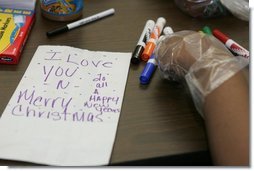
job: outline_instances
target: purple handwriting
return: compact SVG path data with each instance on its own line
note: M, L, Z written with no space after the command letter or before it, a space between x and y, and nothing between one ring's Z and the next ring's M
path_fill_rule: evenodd
M59 60L63 61L67 63L67 65L60 66L50 65L51 66L45 65L43 67L43 78L44 82L47 82L49 78L50 79L61 78L60 80L57 80L56 87L57 90L63 89L67 89L70 86L71 82L63 78L69 78L74 76L80 68L79 67L79 66L84 67L91 66L89 67L102 68L111 68L113 67L113 63L104 59L102 60L98 60L91 58L87 58L81 57L76 54L72 54L68 53L69 54L64 54L63 52L59 52L52 50L51 50L47 52L47 56L43 58L46 60L59 61ZM96 88L100 88L107 87L108 82L99 82L96 84ZM101 81L106 78L100 75L101 78L96 78L101 80ZM71 65L72 63L72 67L67 67ZM72 69L73 65L75 65L74 68L73 67Z
M59 80L57 84L56 89L62 88L60 89L66 89L70 84L70 82L69 81ZM76 85L76 87L77 87L77 86Z
M69 63L76 64L74 65L79 65L84 67L88 66L92 66L96 68L100 67L107 68L112 68L113 63L111 62L100 60L91 60L83 59L79 61L75 60L77 58L73 58L71 57L73 56L69 55L66 62Z
M43 58L46 60L62 60L66 62L66 63L73 64L77 66L81 66L85 67L90 66L97 68L100 67L107 68L111 68L113 67L113 63L109 61L103 60L94 60L94 59L90 57L91 58L80 58L80 55L79 58L77 54L67 54L67 56L61 52L56 52L52 50L48 52L45 52L50 55Z
M95 82L96 82L95 87L97 88L101 88L108 87L108 84L106 80L106 77L101 74L97 74L97 77L92 80Z
M99 74L97 74L95 78L92 79L92 80L95 84L96 89L94 91L87 101L84 102L84 107L90 109L95 109L95 111L100 112L98 113L102 115L105 113L120 113L120 108L117 106L119 102L120 98L121 97L116 96L112 96L102 95L100 94L97 88L105 88L108 86L107 83L106 77L101 73ZM107 75L109 75L108 73ZM115 106L117 107L114 107Z
M86 101L80 107L78 112L75 110L74 97L63 97L56 92L56 95L52 97L47 96L35 89L31 90L30 89L20 90L18 94L16 104L12 109L11 113L13 116L24 117L30 118L30 117L47 119L55 121L62 121L85 122L103 122L103 113L120 113L120 109L118 106L121 97L115 96L102 95L97 91L108 87L108 82L106 78L106 74L99 73L91 80L94 84L95 90L89 97L88 101ZM65 89L71 85L71 79L68 80L67 78L75 78L76 74L84 67L103 68L108 69L113 68L113 63L106 58L100 59L89 58L73 53L64 54L64 52L60 52L53 50L49 50L43 60L52 61L49 65L42 65L42 84L46 86L52 86L52 84L46 83L50 80L56 80L55 91ZM59 65L59 61L65 62L65 65ZM80 87L80 85L76 85L73 87ZM54 65L54 61L56 62Z
M79 68L77 67L74 69L67 68L67 69L60 66L56 67L54 65L50 67L46 66L43 66L43 73L45 77L44 80L45 83L47 81L49 76L51 75L57 77L61 77L63 76L68 77L72 77L76 72Z
M41 106L46 107L50 107L53 109L60 107L63 111L63 112L67 113L68 108L73 98L72 97L68 98L58 97L53 98L40 96L36 94L36 90L29 91L27 88L26 90L22 91L20 91L18 96L17 103L20 103L25 102L33 106L39 107Z
M97 103L85 102L84 105L84 107L89 108L94 108L95 110L99 112L99 114L110 113L108 112L113 113L120 113L120 108L114 108L109 106L109 104L103 104Z
M84 111L69 113L65 112L60 112L52 110L48 111L44 110L38 110L38 108L33 108L32 106L26 105L18 104L12 108L11 114L14 116L21 117L45 119L56 121L63 121L82 122L102 122L101 114L94 114L91 112L82 112Z
M117 105L119 101L120 98L119 97L109 96L103 96L95 94L94 94L90 96L89 99L90 102L95 102L99 103L98 102L104 105L112 103L111 104Z

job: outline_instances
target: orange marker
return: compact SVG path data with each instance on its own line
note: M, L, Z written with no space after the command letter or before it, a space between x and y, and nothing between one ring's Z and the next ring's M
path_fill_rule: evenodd
M161 17L157 19L155 26L145 47L143 54L142 53L141 59L144 61L148 61L148 60L152 54L155 48L156 44L156 42L161 34L162 31L164 26L165 26L166 22L165 18Z

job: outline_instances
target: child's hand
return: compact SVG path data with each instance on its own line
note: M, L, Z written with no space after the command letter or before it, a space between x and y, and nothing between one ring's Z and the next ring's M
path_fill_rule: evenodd
M164 77L171 80L178 81L184 78L185 74L189 71L190 67L198 60L206 60L209 64L209 61L215 58L219 58L217 59L222 60L225 58L234 57L226 48L221 42L212 36L209 36L199 32L189 31L179 31L181 32L176 32L170 35L166 36L159 42L155 52L156 54L156 58L158 62L158 66L162 73Z

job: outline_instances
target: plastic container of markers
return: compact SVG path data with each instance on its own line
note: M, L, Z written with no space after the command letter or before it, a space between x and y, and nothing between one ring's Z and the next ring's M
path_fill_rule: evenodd
M185 13L195 18L211 18L215 17L224 16L228 14L227 9L221 4L220 0L174 0L178 8L179 8Z
M84 7L84 3L83 0L40 0L40 6L42 15L48 19L56 21L72 21L77 19L81 17L82 15L82 11Z

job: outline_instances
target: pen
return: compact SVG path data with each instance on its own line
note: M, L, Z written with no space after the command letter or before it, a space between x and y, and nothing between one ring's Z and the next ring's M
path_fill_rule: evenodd
M146 45L143 53L142 56L141 55L143 61L148 61L148 60L152 54L154 49L156 45L156 42L159 37L166 22L165 18L161 17L157 19L155 26Z
M152 76L157 66L157 63L155 58L155 54L153 53L147 62L145 67L142 72L139 79L140 79L140 83L144 85L149 83ZM173 33L173 31L171 27L165 27L163 31L164 35L168 35ZM160 36L159 40L160 40L165 36Z
M146 41L147 42L149 38L153 28L154 28L155 22L152 20L148 20L145 25L138 42L136 47L132 55L131 62L133 64L138 64L140 61L140 57L143 52L146 45Z
M220 31L218 29L214 29L213 31L213 35L217 38L222 42L223 42L228 49L229 49L235 54L243 57L249 61L249 51L244 48L237 43L233 40L228 37Z
M49 31L45 34L49 37L60 33L66 32L77 27L81 26L86 24L100 19L113 14L115 13L115 11L112 7L111 9L109 9L105 11L99 13L77 21L71 23L66 25L66 26L61 27L53 30L51 31Z

